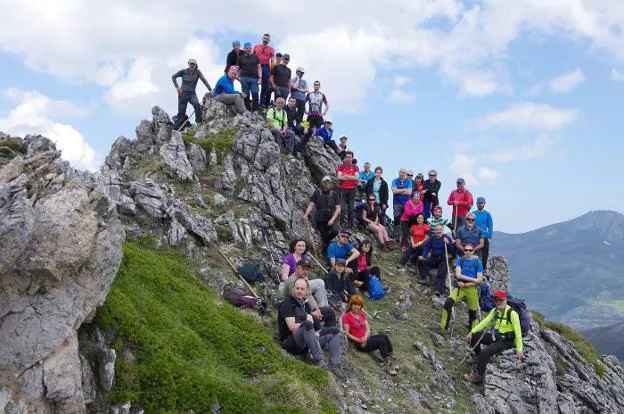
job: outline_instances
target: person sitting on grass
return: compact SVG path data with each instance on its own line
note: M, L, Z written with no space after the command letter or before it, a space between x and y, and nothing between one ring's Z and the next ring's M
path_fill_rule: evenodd
M325 287L327 291L331 291L331 293L339 296L342 301L346 303L349 297L356 293L353 284L352 273L348 275L344 259L337 259L335 265L325 277Z
M362 207L361 219L366 225L367 230L375 235L380 245L385 252L391 251L392 243L386 228L380 222L380 208L373 193L367 196L367 201L363 209Z
M301 260L307 258L307 240L299 238L294 240L290 242L289 247L289 254L285 256L282 261L282 266L280 278L281 282L285 282L289 276L293 274L296 270L297 263Z
M380 269L378 266L372 266L373 250L372 242L370 240L364 239L358 248L359 254L357 261L357 274L354 278L353 284L357 287L364 291L368 291L368 286L369 278L374 275L381 280Z
M425 222L424 213L418 213L415 218L415 224L410 228L408 241L409 243L407 250L403 252L402 256L399 262L399 267L404 266L409 262L413 264L419 256L422 256L424 245L427 241L429 237L429 227ZM421 277L424 277L421 272Z
M343 314L342 321L344 331L348 339L355 347L359 352L370 352L379 349L381 356L383 365L387 373L391 375L397 375L397 371L398 367L395 362L393 355L393 347L387 335L381 334L371 335L371 330L365 314L363 311L364 303L363 299L358 295L354 295L350 297L347 306L347 311Z
M341 334L338 327L326 327L321 329L313 317L311 307L306 299L308 287L308 281L304 278L297 278L293 284L290 293L284 301L280 304L278 314L278 325L281 347L293 355L301 355L310 352L314 362L318 367L329 370L340 380L346 379L340 365L342 356L340 347L341 341ZM322 348L327 346L329 353L329 367L325 362Z
M346 263L348 273L357 274L357 259L360 254L358 250L353 247L349 242L349 237L351 236L351 232L347 229L341 229L338 235L338 240L330 243L327 249L327 256L329 263L332 267L336 265L336 259L344 259Z

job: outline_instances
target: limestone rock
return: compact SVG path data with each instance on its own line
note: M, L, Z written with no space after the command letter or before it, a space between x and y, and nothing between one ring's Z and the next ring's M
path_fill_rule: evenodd
M509 266L506 258L501 256L490 256L488 260L487 275L487 280L491 291L502 290L507 291L510 289Z
M93 371L89 362L83 355L79 355L81 368L82 389L83 395L83 399L85 404L89 404L95 401L97 392L97 384L94 376Z
M106 391L110 391L112 388L115 376L115 370L116 352L114 349L110 349L104 348L99 351L98 356L98 366L99 378L100 386Z
M319 183L321 179L324 175L335 176L337 168L340 162L340 158L329 148L325 148L320 138L312 137L307 144L305 151L305 158L314 182Z
M206 154L203 148L198 145L190 142L187 146L187 155L190 163L195 174L199 174L205 171L207 167L207 159Z
M187 157L186 150L181 134L177 131L173 131L169 141L161 146L159 152L166 166L168 166L175 174L180 179L186 181L194 181L194 176L193 169Z

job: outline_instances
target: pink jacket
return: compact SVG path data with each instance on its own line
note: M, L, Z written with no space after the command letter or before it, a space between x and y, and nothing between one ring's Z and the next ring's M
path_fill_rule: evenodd
M415 206L414 207L413 202L410 198L404 205L404 208L400 221L408 221L411 217L423 212L423 202L419 200L417 205Z

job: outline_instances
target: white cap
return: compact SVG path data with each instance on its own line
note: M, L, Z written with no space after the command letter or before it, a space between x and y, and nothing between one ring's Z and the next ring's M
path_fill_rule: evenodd
M332 181L331 177L326 175L326 176L323 177L321 181L322 182L330 182Z
M340 140L342 138L348 138L347 135L343 134L340 136Z
M197 65L197 61L193 58L190 58L192 59L189 59L188 64L193 64Z
M302 67L300 66L296 68L296 72L300 72L305 73L305 69Z
M332 119L330 118L328 118L324 120L324 123L332 123L333 125Z

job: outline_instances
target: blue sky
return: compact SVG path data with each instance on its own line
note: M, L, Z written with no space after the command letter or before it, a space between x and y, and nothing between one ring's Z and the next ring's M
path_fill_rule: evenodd
M359 2L358 7L321 1L316 5L323 17L294 17L280 1L245 6L248 13L240 14L241 1L215 6L200 2L159 0L137 6L114 0L104 11L87 1L37 1L25 11L18 4L0 1L0 14L13 16L0 30L0 130L16 135L41 132L55 140L66 158L79 168L97 168L118 135L134 137L134 128L142 118L149 118L152 105L160 105L173 115L177 100L169 76L193 56L213 85L221 73L232 39L256 42L265 31L271 32L275 49L292 54L291 67L305 66L307 80L319 79L329 100L336 134L346 133L358 160L384 166L386 179L393 179L401 166L425 173L430 168L438 169L445 199L459 175L467 179L467 186L475 196L484 195L498 231L523 232L601 208L623 212L624 192L619 190L624 142L621 137L624 83L624 6L617 0L575 1L545 0L442 2L417 1Z

